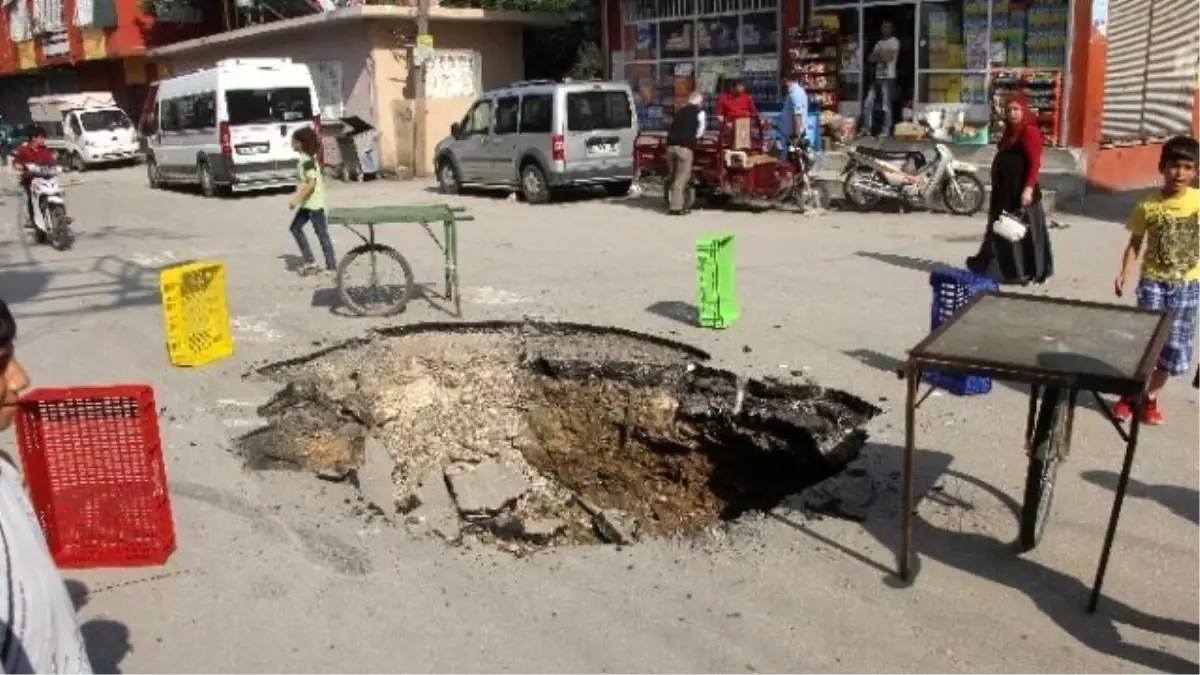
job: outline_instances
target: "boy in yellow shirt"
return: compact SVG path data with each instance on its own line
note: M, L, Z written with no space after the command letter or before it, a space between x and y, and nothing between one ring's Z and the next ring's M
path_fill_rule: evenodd
M1115 294L1121 298L1135 265L1144 248L1140 280L1137 287L1138 307L1146 309L1175 311L1169 338L1163 349L1149 384L1141 421L1152 426L1162 424L1164 420L1158 405L1158 396L1170 376L1183 375L1190 371L1200 300L1200 191L1191 186L1197 181L1200 146L1195 138L1179 136L1168 140L1162 147L1159 166L1164 181L1161 192L1143 199L1131 213L1127 226L1131 236L1125 249L1119 273L1114 282ZM1122 398L1112 410L1120 420L1132 417L1132 401Z

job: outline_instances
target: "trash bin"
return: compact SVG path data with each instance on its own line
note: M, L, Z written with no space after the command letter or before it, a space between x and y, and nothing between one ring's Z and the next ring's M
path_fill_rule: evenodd
M344 180L359 181L368 176L373 176L379 172L379 133L372 125L356 116L341 118L344 130L337 138L341 159L340 177Z

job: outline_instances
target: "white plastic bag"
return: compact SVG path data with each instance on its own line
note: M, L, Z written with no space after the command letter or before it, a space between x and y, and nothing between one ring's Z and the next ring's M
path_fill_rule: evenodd
M1003 211L993 226L993 231L999 236L1012 243L1018 243L1024 238L1027 232L1027 226L1018 217Z

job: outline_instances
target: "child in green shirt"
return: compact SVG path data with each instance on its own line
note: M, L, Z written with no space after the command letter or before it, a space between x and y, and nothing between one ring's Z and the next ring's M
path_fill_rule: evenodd
M332 272L336 270L336 260L328 231L323 181L317 158L320 151L320 142L315 131L307 125L293 133L291 140L293 150L298 153L298 186L295 194L289 204L289 209L296 212L290 228L304 261L300 273L304 275L322 271L316 265L314 257L303 228L306 223L311 222L324 256L325 271Z

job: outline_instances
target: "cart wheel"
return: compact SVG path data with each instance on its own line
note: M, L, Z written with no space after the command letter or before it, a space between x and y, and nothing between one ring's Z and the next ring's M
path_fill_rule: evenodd
M1061 463L1065 432L1067 406L1063 392L1055 388L1047 388L1043 396L1035 425L1028 466L1020 524L1020 545L1022 552L1027 552L1036 547L1042 538L1049 516L1057 472Z
M390 316L402 312L416 292L413 272L407 260L393 248L378 244L365 244L351 250L339 264L336 277L336 284L341 300L348 309L359 316ZM356 281L361 276L364 281Z

